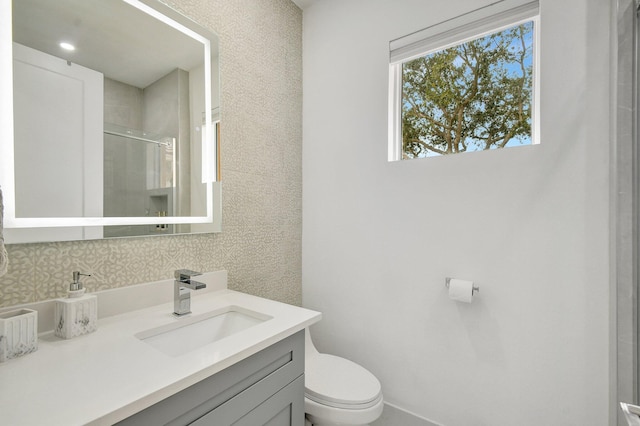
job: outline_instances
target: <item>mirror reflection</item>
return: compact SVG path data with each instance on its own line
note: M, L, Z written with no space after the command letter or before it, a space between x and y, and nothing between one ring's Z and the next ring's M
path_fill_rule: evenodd
M45 241L193 232L211 232L212 199L211 168L217 161L213 147L218 135L219 103L217 40L215 36L196 26L163 5L143 11L125 1L103 0L13 0L14 177L15 221L34 225L4 231L7 242ZM173 19L163 21L156 15L158 7ZM78 224L95 226L68 227L74 217ZM143 1L142 9L155 2ZM203 43L203 33L211 44Z

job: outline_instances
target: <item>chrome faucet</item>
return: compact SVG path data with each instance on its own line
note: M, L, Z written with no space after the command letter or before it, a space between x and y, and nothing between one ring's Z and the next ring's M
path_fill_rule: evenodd
M173 315L180 316L191 313L190 304L191 299L190 294L190 290L198 290L206 287L206 284L192 280L190 279L194 276L202 275L200 274L202 273L190 270L183 269L174 271L175 282L174 280L174 310Z

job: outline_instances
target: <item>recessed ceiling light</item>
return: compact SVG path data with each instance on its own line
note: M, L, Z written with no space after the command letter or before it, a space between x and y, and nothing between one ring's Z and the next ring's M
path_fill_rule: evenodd
M75 50L75 46L73 44L66 42L60 42L59 45L62 49L69 51L73 51Z

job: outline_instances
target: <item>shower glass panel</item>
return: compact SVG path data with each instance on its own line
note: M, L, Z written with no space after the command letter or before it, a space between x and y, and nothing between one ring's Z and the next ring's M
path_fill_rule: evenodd
M638 0L617 0L616 5L616 60L612 64L611 74L615 84L612 107L616 110L616 119L613 124L615 133L612 168L615 173L612 206L614 210L615 235L613 281L615 288L615 313L616 317L615 340L615 349L617 361L615 367L615 404L611 404L612 416L617 418L611 423L620 426L627 425L625 417L617 403L622 402L638 405L638 384L640 380L640 361L638 357L640 338L640 317L637 313L639 297L640 233L638 232L640 221L640 149L638 149L638 124L639 120L638 95L638 47L640 38L638 32Z
M176 188L176 171L175 138L162 136L134 130L121 128L113 125L105 124L104 137L104 217L129 217L152 216L158 217L173 216L175 212ZM105 236L114 237L136 235L154 235L160 233L173 233L173 225L146 225L114 226L105 230Z
M632 401L636 404L640 404L640 397L639 393L640 385L640 345L640 316L638 312L640 300L640 232L638 232L638 224L640 220L640 151L639 147L640 139L639 131L640 115L640 69L639 65L640 55L640 3L636 0L629 0L619 2L630 10L634 10L633 19L627 21L632 25L627 25L626 31L621 31L631 43L623 42L626 47L632 47L631 54L625 53L619 54L626 65L630 62L631 73L630 86L623 87L623 89L632 88L632 116L631 125L626 127L620 126L619 131L630 131L632 142L632 182L631 186L633 218L632 231L632 253L633 263L631 269L631 275L634 288L632 292L635 298L631 305L635 321L635 344L631 356L633 363L634 379L631 388L633 396Z

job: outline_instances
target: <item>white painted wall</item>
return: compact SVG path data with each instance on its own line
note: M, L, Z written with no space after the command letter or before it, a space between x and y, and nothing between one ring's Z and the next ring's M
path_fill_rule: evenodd
M468 0L325 0L312 3L304 12L303 305L324 312L323 321L312 329L319 350L346 356L364 365L380 378L387 401L447 426L504 425L605 425L608 421L609 263L608 256L609 139L609 3L601 0L541 0L541 111L541 145L393 163L387 162L388 41L492 2ZM447 276L476 280L482 291L471 306L450 301L443 283Z

